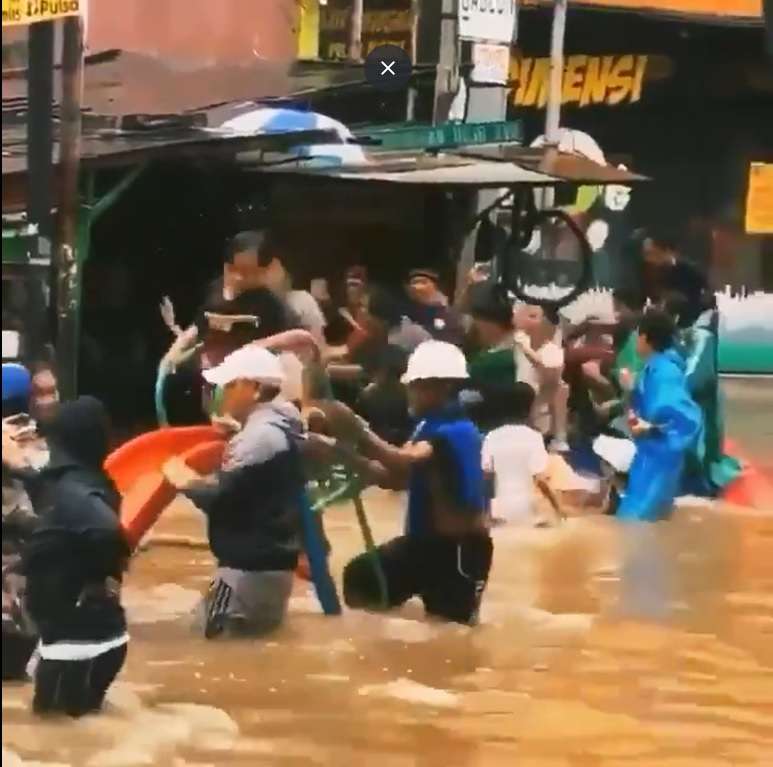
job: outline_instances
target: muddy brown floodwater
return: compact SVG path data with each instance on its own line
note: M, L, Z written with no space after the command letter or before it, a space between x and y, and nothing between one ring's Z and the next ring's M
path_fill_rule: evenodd
M154 546L135 559L125 592L132 633L128 665L111 692L106 713L78 721L35 721L29 714L30 686L3 686L3 765L70 765L74 767L293 766L458 767L711 767L773 764L773 510L752 511L705 505L680 508L673 521L657 525L625 528L602 516L577 518L554 530L497 530L494 568L478 629L427 623L415 604L387 616L347 612L342 618L324 618L306 584L297 582L288 625L266 641L207 642L191 634L189 613L207 583L212 563L203 551ZM773 465L773 386L730 385L731 430L767 468ZM362 548L352 508L331 509L325 517L337 576L347 558ZM364 499L377 537L384 540L401 527L402 498L371 490ZM159 526L167 533L201 536L199 514L178 501Z

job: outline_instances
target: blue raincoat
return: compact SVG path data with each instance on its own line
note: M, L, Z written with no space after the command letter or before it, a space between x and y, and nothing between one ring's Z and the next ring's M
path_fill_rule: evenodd
M685 361L675 349L651 355L637 381L632 398L632 407L637 415L655 427L650 433L636 439L636 453L630 469L626 491L618 510L618 517L631 520L656 521L670 515L674 500L679 491L686 455L694 447L701 434L703 423L700 409L689 394L685 372Z

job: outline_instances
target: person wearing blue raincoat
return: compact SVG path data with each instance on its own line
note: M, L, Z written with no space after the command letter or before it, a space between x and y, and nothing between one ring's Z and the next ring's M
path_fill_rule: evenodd
M630 424L637 448L630 468L626 489L617 512L618 517L630 520L655 521L668 517L672 509L674 500L680 490L686 455L694 448L701 436L703 425L701 410L689 393L685 371L685 360L675 348L675 327L672 318L664 312L652 310L645 314L639 327L638 351L646 363L636 382L631 401L632 409Z

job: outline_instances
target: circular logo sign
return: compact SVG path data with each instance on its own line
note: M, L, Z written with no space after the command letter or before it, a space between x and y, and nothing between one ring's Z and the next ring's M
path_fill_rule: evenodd
M412 66L410 58L405 50L396 45L381 45L373 49L365 59L365 73L368 83L378 90L387 91L396 91L405 88L411 76Z

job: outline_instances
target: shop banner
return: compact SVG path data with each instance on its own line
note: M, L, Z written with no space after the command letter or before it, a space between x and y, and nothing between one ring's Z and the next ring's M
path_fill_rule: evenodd
M2 0L2 26L23 25L83 14L85 10L86 0Z
M603 56L587 55L571 55L566 57L562 89L562 104L583 107L598 105L614 106L624 104L635 104L641 100L645 80L652 79L652 72L662 68L662 57L651 57L647 55L620 54ZM521 56L516 50L512 57L510 65L510 80L518 85L512 90L511 100L515 106L544 108L547 102L550 71L550 57L533 58Z
M750 167L746 209L745 229L748 234L767 235L773 234L773 163L752 163Z
M458 0L459 35L462 39L496 43L509 44L516 38L516 28L517 6L516 0Z
M595 6L613 9L626 10L641 12L658 12L664 14L690 16L748 19L759 19L762 15L762 0L577 0L576 6Z
M362 43L364 57L377 46L392 45L402 48L412 55L411 47L413 16L410 10L386 10L384 11L365 11L363 18ZM350 11L321 6L319 21L319 58L338 60L345 59L347 55L348 29Z

